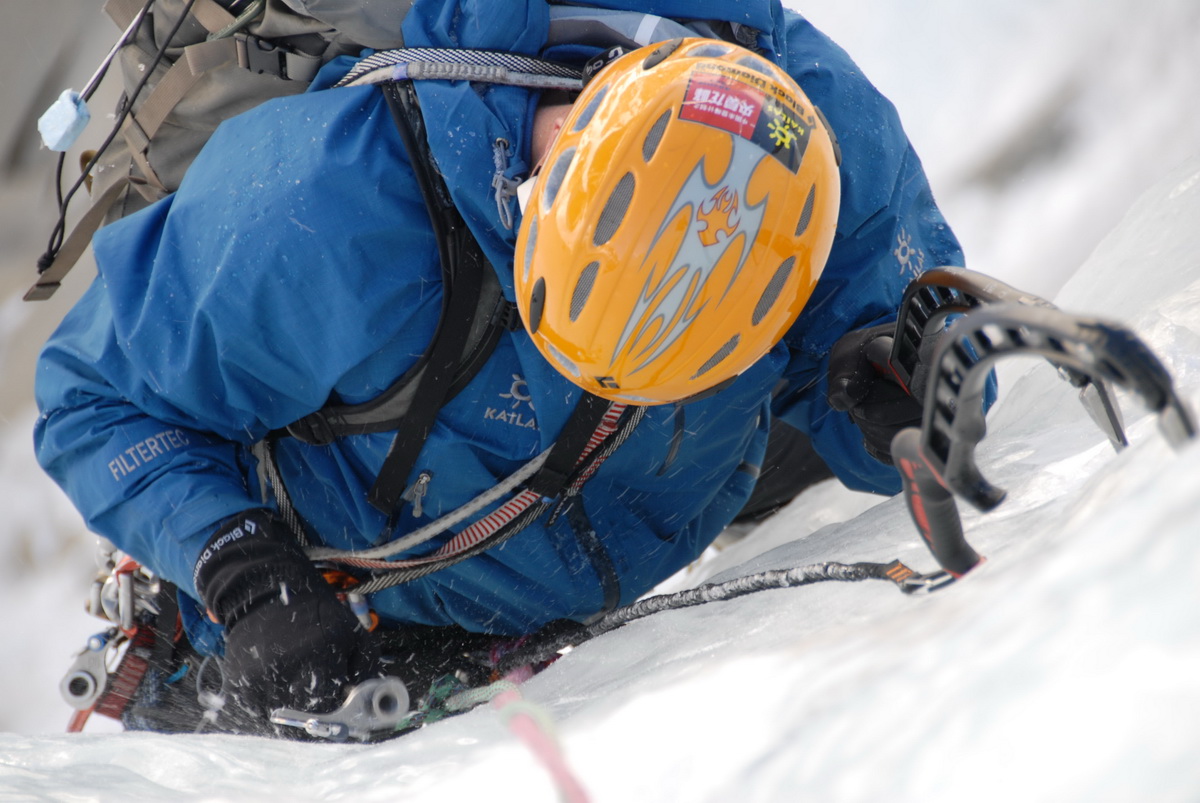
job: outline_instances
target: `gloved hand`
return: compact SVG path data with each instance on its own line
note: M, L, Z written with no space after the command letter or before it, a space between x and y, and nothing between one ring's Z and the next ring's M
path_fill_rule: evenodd
M340 706L351 685L382 675L377 648L348 607L341 600L269 510L247 511L225 522L213 537L196 564L195 577L198 592L211 614L225 627L224 692L242 711L234 716L259 723L270 732L266 719L274 708L285 707L326 714Z
M890 445L895 434L904 428L921 425L923 413L922 401L908 393L891 374L883 371L890 353L895 324L885 324L848 332L835 342L830 354L828 400L832 409L848 413L862 434L866 451L873 457L888 465L892 464Z

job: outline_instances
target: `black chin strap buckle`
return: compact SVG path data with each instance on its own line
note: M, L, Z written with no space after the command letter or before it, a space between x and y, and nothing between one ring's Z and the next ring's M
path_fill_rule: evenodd
M627 48L618 45L610 48L588 60L585 64L582 71L582 78L584 86L597 74L605 67L609 64L630 52Z

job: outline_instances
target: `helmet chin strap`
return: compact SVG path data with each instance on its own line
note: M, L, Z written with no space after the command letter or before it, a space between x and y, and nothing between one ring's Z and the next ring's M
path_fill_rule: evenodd
M539 162L531 173L529 177L518 185L516 191L517 198L520 211L524 214L535 187L541 166Z
M582 72L583 81L585 86L593 77L609 64L623 56L630 51L625 47L618 45L608 49L601 53L593 57L586 62Z

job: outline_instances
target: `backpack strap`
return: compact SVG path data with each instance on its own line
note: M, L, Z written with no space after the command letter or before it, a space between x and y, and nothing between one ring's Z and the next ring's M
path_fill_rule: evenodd
M288 426L285 432L307 443L325 445L342 436L391 431L398 431L368 497L371 505L390 515L396 511L412 470L441 408L469 383L493 351L503 331L519 327L515 306L503 297L498 278L458 210L433 157L412 79L453 77L461 79L539 87L579 87L578 71L538 59L479 51L413 48L384 51L362 60L336 86L380 84L408 155L435 233L443 279L442 312L431 343L416 364L375 399L355 406L332 403Z
M90 245L92 237L102 224L106 215L124 193L130 182L125 178L112 184L97 197L66 238L53 259L41 269L36 280L23 297L24 301L37 301L49 299L61 285L62 280Z
M306 83L314 77L321 64L320 57L295 52L244 32L240 29L253 20L252 16L236 18L214 0L193 0L187 18L196 21L208 35L203 40L182 47L182 52L148 93L138 109L127 116L120 129L130 154L144 181L131 184L149 202L154 202L175 189L161 179L151 164L149 150L151 143L170 114L205 76L218 68L234 64L252 73L272 75L278 78ZM138 8L137 0L110 0L105 9L123 29ZM142 56L149 61L155 54L143 51ZM149 41L134 39L133 46Z
M451 281L443 283L443 315L428 353L427 365L413 384L412 397L402 428L398 431L368 497L370 504L388 515L394 510L407 483L407 478L432 428L438 412L448 399L456 368L467 344L467 337L478 305L484 272L493 271L450 198L448 190L429 153L425 130L413 86L409 83L392 83L383 87L389 108L411 154L415 156L413 166L434 226L444 273Z
M170 192L149 162L148 153L151 142L170 113L206 72L237 59L237 54L232 40L222 39L182 47L182 54L155 83L135 113L132 108L118 129L128 146L129 156L141 172L143 180L135 182L126 181L124 185L134 187L149 203L157 200ZM202 26L210 37L233 24L234 16L213 0L193 0L187 14ZM133 23L142 5L138 0L108 0L104 7L106 14L123 30ZM142 50L141 58L146 64L154 61L155 53ZM140 47L136 36L126 47ZM143 36L142 42L151 42Z
M329 404L287 427L287 433L307 443L326 444L341 436L394 430L398 431L368 497L370 504L389 515L395 511L419 453L427 439L440 409L463 388L486 362L504 330L514 327L515 307L503 298L497 276L454 204L429 150L423 119L412 83L390 83L381 87L409 157L437 240L443 280L442 313L429 347L415 365L375 399L360 405Z
M204 42L186 47L182 57L175 61L149 94L137 112L129 114L121 125L120 131L128 146L129 153L141 173L143 181L130 183L150 202L158 200L171 192L151 164L149 158L150 145L168 116L206 74L216 68L237 61L237 48L234 40L224 39Z
M409 370L375 398L359 404L341 404L333 402L287 426L284 433L311 445L328 445L339 437L397 430L406 420L418 387L417 381L435 360L429 348ZM504 331L514 331L520 325L515 306L504 298L498 279L490 269L483 275L475 309L467 311L465 303L458 311L471 315L464 321L460 315L456 323L468 328L461 355L456 361L453 381L445 397L445 403L455 397L470 381L486 361ZM445 325L445 320L455 320L455 311L444 308L444 318L439 320L438 331Z

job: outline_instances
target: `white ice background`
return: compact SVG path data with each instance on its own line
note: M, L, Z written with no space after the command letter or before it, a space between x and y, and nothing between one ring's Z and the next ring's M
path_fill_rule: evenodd
M1132 446L1117 456L1051 367L1031 359L1002 364L1002 392L979 456L983 474L1010 492L990 515L964 509L967 537L989 561L962 581L933 595L904 596L886 583L822 584L657 615L584 645L523 686L524 697L548 712L576 775L595 801L896 800L1196 801L1200 793L1200 446L1173 453L1137 399L1121 394ZM1200 401L1200 119L1200 4L1192 0L1000 0L892 2L883 0L788 0L841 42L900 109L973 267L1053 298L1065 310L1114 318L1133 327L1153 346L1193 405ZM7 399L0 424L0 587L5 637L0 659L0 800L555 800L556 791L527 748L486 707L385 744L365 746L294 744L234 737L119 734L99 721L81 735L60 735L69 713L56 684L87 635L102 626L81 612L92 550L70 507L32 462L30 442L30 306L18 301L48 222L45 187L21 169L6 168L1 250L10 296L0 299L0 361ZM934 568L899 498L880 501L826 483L668 587L827 560L903 561L920 570ZM97 16L81 41L103 54L111 34ZM61 79L79 88L95 63L81 61ZM0 36L15 46L18 34L5 23ZM52 159L36 155L41 179ZM66 85L39 89L51 98Z

